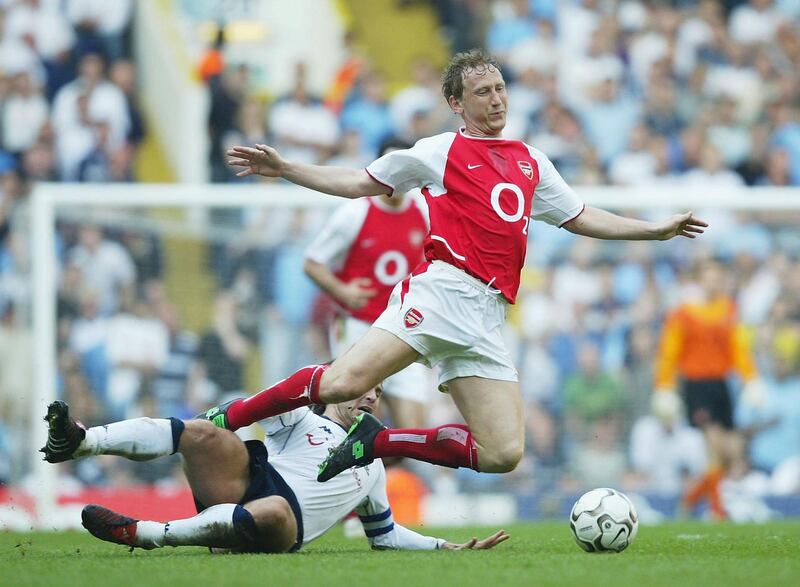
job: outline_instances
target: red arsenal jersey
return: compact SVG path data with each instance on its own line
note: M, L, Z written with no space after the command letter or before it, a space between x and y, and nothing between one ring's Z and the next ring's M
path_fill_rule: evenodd
M530 219L542 220L560 227L583 211L584 204L558 173L548 158L535 148L516 140L475 138L461 133L445 133L421 140L410 149L391 152L372 163L366 170L374 179L401 193L415 187L421 188L429 208L430 232L425 242L425 259L448 262L500 290L509 302L514 303L519 285L519 276L525 259Z
M376 198L364 198L350 202L341 207L306 251L306 257L317 262L328 264L336 258L343 258L340 268L334 272L341 281L349 282L356 278L367 278L371 280L370 286L379 291L363 308L358 310L346 309L354 318L373 323L386 307L392 290L397 283L401 281L424 259L423 246L428 230L427 217L417 198L407 196L407 201L398 209L391 208Z

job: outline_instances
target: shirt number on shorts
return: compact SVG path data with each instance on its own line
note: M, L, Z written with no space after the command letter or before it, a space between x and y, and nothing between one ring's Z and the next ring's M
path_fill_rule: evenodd
M511 183L498 183L492 190L490 200L492 208L501 219L510 223L514 223L518 221L523 217L525 205L524 195L520 187ZM509 214L502 209L500 205L500 199L502 194L505 190L509 190L516 196L517 202L517 206L516 210L513 214ZM529 218L526 217L522 232L527 235Z

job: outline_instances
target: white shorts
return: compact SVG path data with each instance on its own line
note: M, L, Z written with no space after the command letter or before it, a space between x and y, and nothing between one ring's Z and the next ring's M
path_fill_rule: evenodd
M430 370L421 364L415 363L384 380L383 385L383 393L396 398L416 401L422 403L427 403L429 399L429 387L432 387L432 378ZM329 332L329 338L332 355L337 358L355 344L371 327L371 323L348 316L340 316L335 319L331 325Z
M439 365L439 390L447 391L446 383L454 378L472 376L508 381L518 381L518 376L502 336L502 327L505 322L508 304L499 292L481 281L444 262L434 260L425 272L413 275L396 286L391 295L387 308L372 326L393 333L421 354L419 362L431 367Z

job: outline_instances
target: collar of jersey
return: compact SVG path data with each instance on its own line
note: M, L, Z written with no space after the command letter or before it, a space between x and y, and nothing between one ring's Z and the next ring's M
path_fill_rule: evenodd
M321 418L328 420L341 428L346 432L349 430L345 427L341 424L324 415L320 415Z
M472 140L485 141L512 141L516 139L509 139L502 137L477 137L465 134L465 127L461 127L459 130L459 135L466 139Z

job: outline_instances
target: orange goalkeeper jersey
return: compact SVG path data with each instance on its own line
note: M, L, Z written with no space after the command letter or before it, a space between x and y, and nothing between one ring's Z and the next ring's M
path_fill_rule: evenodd
M667 317L661 339L656 364L656 388L675 388L678 377L690 380L723 379L733 370L737 371L746 382L752 379L758 374L748 346L744 330L739 324L735 305L730 298L721 297L711 301L696 303L692 302L681 305Z

